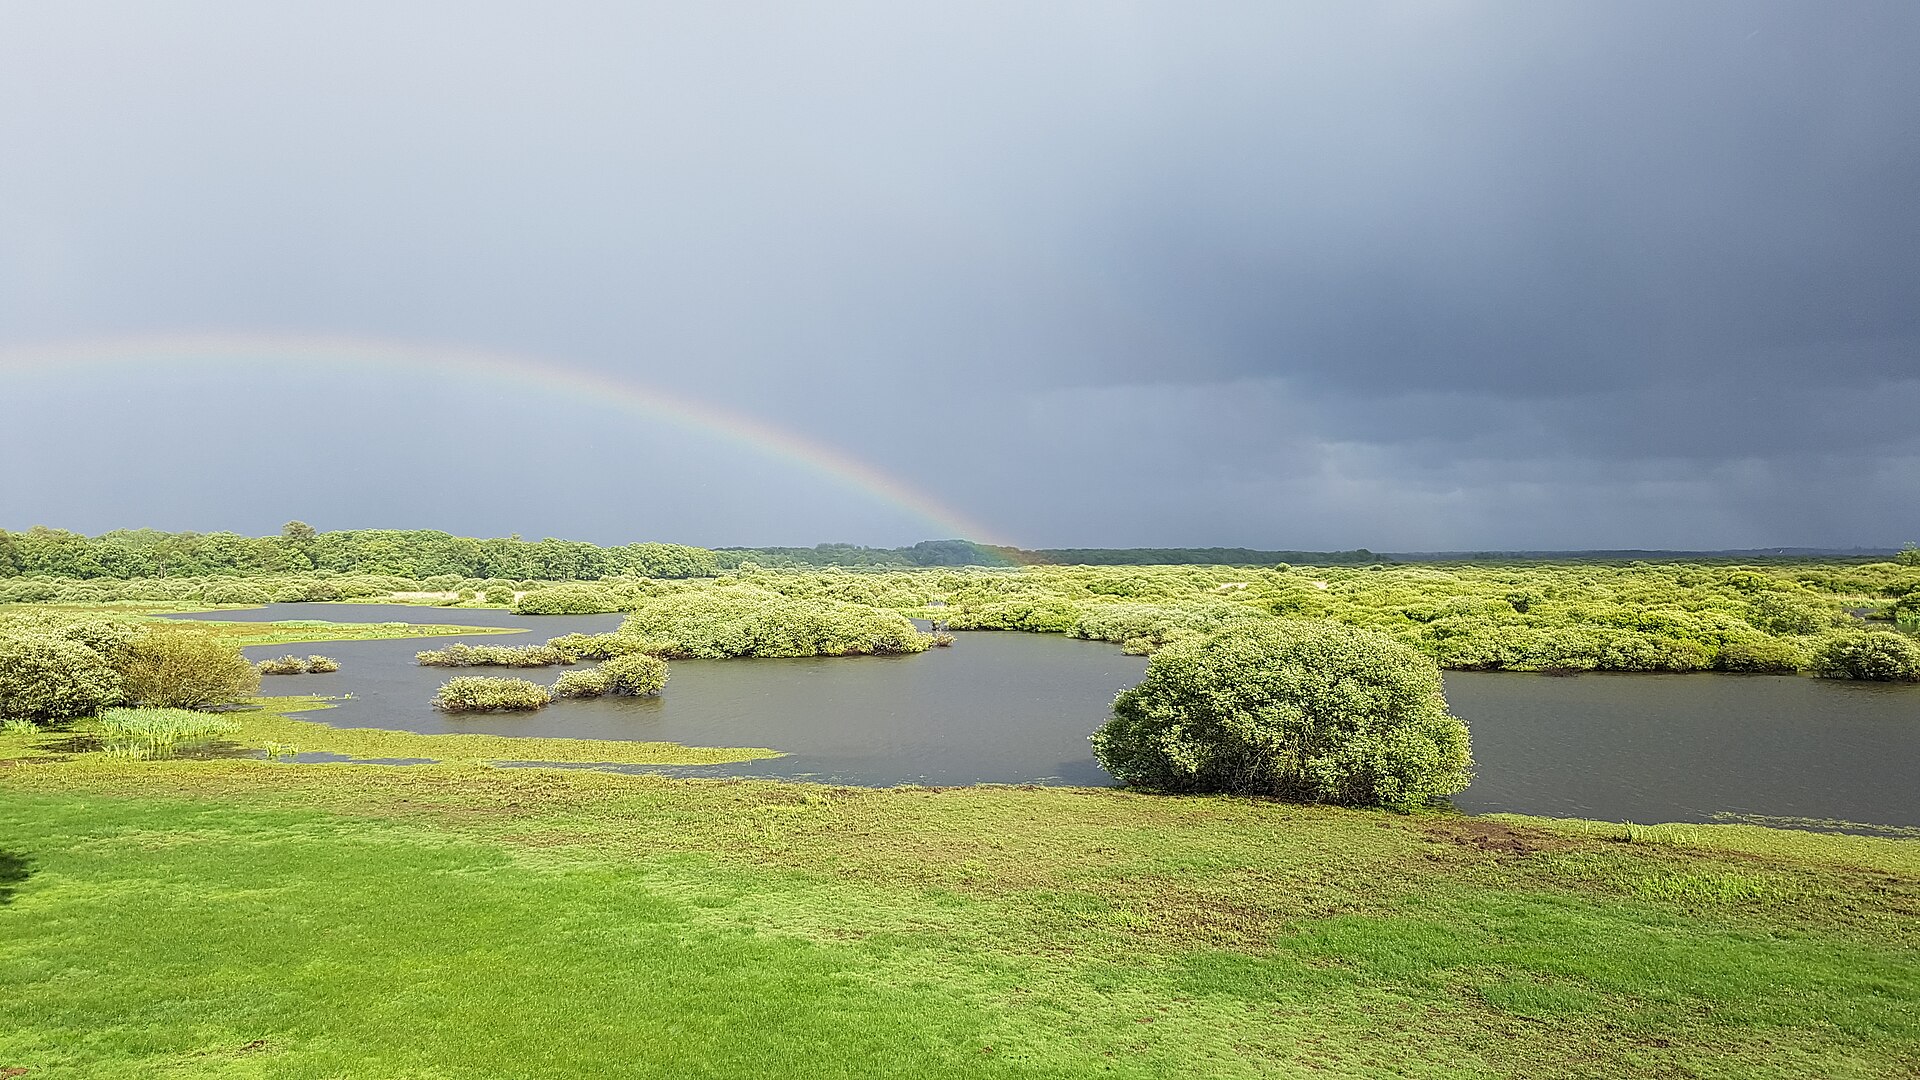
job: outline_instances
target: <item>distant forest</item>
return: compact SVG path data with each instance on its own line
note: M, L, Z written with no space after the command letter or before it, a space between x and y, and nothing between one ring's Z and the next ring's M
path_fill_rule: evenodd
M1716 552L1644 551L1435 553L1389 554L1360 549L1348 551L1262 550L1236 547L1019 549L955 540L925 541L899 549L828 543L809 548L787 547L709 549L666 543L638 543L606 547L576 540L461 537L435 530L345 530L320 532L296 520L276 536L251 537L225 532L209 533L119 530L95 536L39 526L20 532L0 531L0 578L120 579L322 573L587 582L612 577L690 578L711 576L749 564L767 568L889 568L1040 565L1110 565L1352 566L1413 562L1597 561L1804 558L1885 558L1892 549L1766 549Z

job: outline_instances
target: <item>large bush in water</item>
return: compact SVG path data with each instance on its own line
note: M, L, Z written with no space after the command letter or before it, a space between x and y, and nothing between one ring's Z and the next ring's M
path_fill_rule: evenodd
M1317 621L1276 621L1230 627L1206 636L1176 641L1155 654L1142 682L1116 699L1113 718L1093 736L1095 755L1104 768L1130 784L1172 791L1225 792L1338 804L1407 806L1435 802L1466 787L1470 779L1469 739L1465 723L1448 713L1435 661L1377 632Z
M52 634L23 630L0 632L0 718L23 718L37 721L66 719L88 715L121 699L121 677L99 653L79 642Z

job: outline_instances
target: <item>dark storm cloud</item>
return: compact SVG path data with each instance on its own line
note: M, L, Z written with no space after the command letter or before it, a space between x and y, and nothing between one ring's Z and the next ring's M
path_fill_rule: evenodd
M1027 544L1215 543L1393 548L1882 544L1920 538L1920 98L1920 7L1892 3L1514 4L779 6L12 5L0 55L0 344L109 333L225 329L396 337L518 350L651 380L788 426L866 457ZM710 448L545 415L516 422L581 444L568 457L595 463L560 480L536 444L487 459L493 487L547 494L539 524L438 467L458 426L362 423L355 483L326 495L327 524L423 523L467 530L654 535L716 541L915 540L926 525L767 465L754 487L715 473ZM33 478L0 478L0 524L275 526L279 512L231 493L270 485L276 461L177 447L179 483L114 484L111 461L43 450L107 397L154 400L124 374L19 387L0 413ZM215 383L168 396L185 422L261 408L253 384ZM593 500L608 483L668 491L642 513ZM432 521L419 520L418 475L442 476Z

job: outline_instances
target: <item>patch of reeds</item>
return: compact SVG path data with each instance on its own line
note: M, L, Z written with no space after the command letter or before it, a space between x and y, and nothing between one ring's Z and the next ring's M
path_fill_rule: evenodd
M168 708L117 708L104 711L97 720L102 751L111 756L134 758L168 757L183 747L200 745L239 731L240 725L232 719L207 713Z

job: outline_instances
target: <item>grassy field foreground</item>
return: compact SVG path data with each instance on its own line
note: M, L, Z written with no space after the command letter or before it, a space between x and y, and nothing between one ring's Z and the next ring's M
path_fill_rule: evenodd
M13 754L0 751L0 1065L25 1077L390 1077L733 1076L1898 1077L1920 1068L1920 842L1716 826L1610 829L1525 820L1431 817L1095 790L993 788L864 790L488 767L474 762L385 767Z

